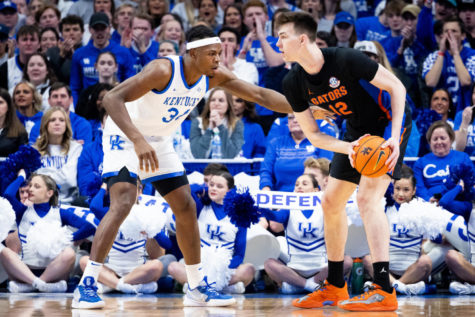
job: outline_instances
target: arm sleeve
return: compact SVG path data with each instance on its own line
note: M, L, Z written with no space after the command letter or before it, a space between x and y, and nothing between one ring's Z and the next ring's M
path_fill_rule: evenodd
M265 155L263 160L261 164L260 175L260 181L259 188L261 189L268 186L272 189L275 183L274 170L274 166L276 159L276 149L277 141L280 139L278 138L271 141L267 146Z
M87 120L83 119L84 120L78 120L76 126L74 127L76 131L73 131L74 137L74 139L79 140L84 140L85 145L86 144L91 143L92 139L92 128L90 124Z
M77 170L80 171L77 175L77 182L79 189L80 195L86 196L88 191L88 187L92 182L97 183L97 178L101 179L101 175L94 165L94 162L91 156L91 150L95 149L89 146L86 146L81 153L78 160ZM94 153L97 155L100 153Z
M29 144L32 145L34 144L39 136L40 128L40 123L36 123L32 128L29 135Z
M121 82L135 75L136 73L133 66L135 63L135 61L133 57L130 52L126 49L125 48L123 53L124 57L123 64L119 64L119 71L118 75L119 79Z
M277 222L283 224L287 224L290 214L290 210L285 209L279 210L275 210L263 209L263 214L266 219Z
M244 128L243 124L241 120L237 121L234 129L231 135L229 135L229 130L223 125L219 126L221 142L222 144L222 150L223 158L233 158L237 156L242 148L244 141Z
M109 207L104 206L104 197L106 193L105 189L101 188L91 201L90 205L90 209L99 220L100 220L104 217L107 212L109 208Z
M234 269L238 267L243 262L246 248L247 229L245 228L240 227L237 232L236 237L234 248L234 253L229 265L229 269Z
M212 131L209 129L205 130L203 135L201 132L201 128L199 126L199 122L196 118L192 122L190 130L190 146L192 154L193 154L194 158L207 158L206 155L210 150L212 135Z
M190 184L191 193L196 205L197 214L198 216L200 212L204 206L201 197L205 196L205 198L208 194L207 189L208 188L203 185L197 184L192 184L191 186Z
M6 189L4 193L4 197L9 201L13 208L16 214L16 218L20 220L24 212L26 211L27 207L20 202L17 198L17 194L20 187L24 180L24 176L18 176L16 180L11 183Z
M72 59L70 74L70 87L72 91L72 93L74 104L76 104L79 98L80 93L83 87L82 86L82 72L78 54L74 53Z
M439 205L445 209L455 214L463 216L466 220L468 218L471 212L472 208L472 203L469 201L464 201L456 200L457 195L463 191L462 186L458 185L446 193L445 193L439 201Z
M431 9L423 6L418 16L417 26L416 31L417 40L425 47L430 50L437 48L435 37L433 33L433 17Z
M90 223L84 219L78 216L73 212L69 209L62 209L61 207L60 212L61 219L64 224L74 227L78 229L77 231L73 233L73 241L81 240L90 236L95 233L95 227Z
M154 236L154 238L161 247L167 250L171 249L173 245L172 242L166 233L166 230L162 230L161 232Z

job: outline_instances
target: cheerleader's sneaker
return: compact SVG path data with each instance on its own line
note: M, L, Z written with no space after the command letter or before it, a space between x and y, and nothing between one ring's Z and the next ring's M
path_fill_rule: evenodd
M235 299L232 296L223 294L219 292L215 289L213 285L208 284L206 276L197 288L190 289L188 285L184 299L184 306L227 306L232 305L236 303Z
M475 294L475 285L472 285L466 282L467 283L463 283L456 281L452 281L454 282L451 282L449 287L449 291L454 294L465 295Z
M223 292L229 294L244 294L246 289L244 283L240 281L232 285L229 285L224 288L223 287Z
M29 284L17 282L15 281L9 281L8 285L8 289L10 293L28 293L36 291L36 288Z
M406 284L407 288L407 289L411 295L421 295L425 293L426 291L426 285L424 281L420 281L420 282L412 284Z
M39 287L39 291L45 293L63 293L67 291L67 282L64 280L60 280L60 281L53 283L45 283L40 285Z
M84 278L83 282L78 285L73 294L72 308L79 309L94 309L101 308L105 307L105 303L99 295L98 296L97 287L94 278L88 276Z
M398 308L398 304L396 296L396 291L393 287L392 293L388 293L383 290L379 285L373 283L366 292L358 296L345 300L338 302L338 307L345 310L354 311L393 311Z
M157 291L158 287L157 283L155 282L148 282L150 283L140 284L136 285L136 289L138 293L147 294L155 293Z
M286 294L290 295L293 294L297 294L306 293L305 289L301 287L295 286L286 282L282 282L281 290L280 290L282 294Z
M340 300L344 300L349 298L349 296L347 288L347 284L345 283L344 287L340 288L332 285L325 281L324 283L315 289L315 291L303 297L293 300L292 305L296 307L303 308L319 308L325 306L336 306Z

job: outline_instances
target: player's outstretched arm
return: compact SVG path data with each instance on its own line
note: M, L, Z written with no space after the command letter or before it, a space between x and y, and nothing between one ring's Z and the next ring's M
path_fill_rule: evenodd
M155 151L147 142L139 130L134 126L125 106L125 102L129 102L137 99L153 89L161 90L164 89L170 80L172 71L170 62L165 59L159 59L151 62L138 74L128 79L115 87L105 95L102 103L108 114L111 118L124 133L134 144L138 156L140 161L140 168L146 171L158 169L158 162Z
M219 69L214 77L210 81L210 86L213 87L219 86L226 89L235 95L245 100L256 103L273 111L283 113L293 113L291 106L283 95L273 90L257 86L237 78L233 73L223 67L219 67Z

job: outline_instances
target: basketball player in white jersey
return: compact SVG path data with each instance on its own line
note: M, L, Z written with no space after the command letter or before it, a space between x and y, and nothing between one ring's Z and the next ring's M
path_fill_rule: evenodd
M216 292L203 276L200 263L200 240L196 214L196 207L191 195L184 168L173 148L171 137L176 129L203 97L206 90L219 86L244 99L265 106L274 111L288 113L293 111L284 96L274 91L255 86L238 79L224 67L220 67L221 42L211 30L203 26L196 26L187 33L187 51L185 56L165 58L152 61L140 73L117 86L104 97L103 105L109 115L104 128L103 141L104 155L103 176L107 181L111 199L110 209L98 227L94 239L89 260L80 283L74 293L72 308L104 308L104 302L97 294L97 277L103 262L111 247L121 224L129 212L136 199L136 183L139 176L144 182L151 182L169 204L175 215L177 240L184 257L189 288L184 298L184 306L226 306L236 303L233 297Z

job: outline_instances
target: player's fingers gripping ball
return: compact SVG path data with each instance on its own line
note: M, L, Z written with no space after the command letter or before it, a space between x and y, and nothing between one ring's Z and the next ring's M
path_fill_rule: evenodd
M390 147L382 148L380 147L387 141L380 136L368 135L358 141L359 145L355 146L353 158L354 168L362 175L370 177L378 177L384 175L389 171L385 163L387 159L391 154L391 150Z

